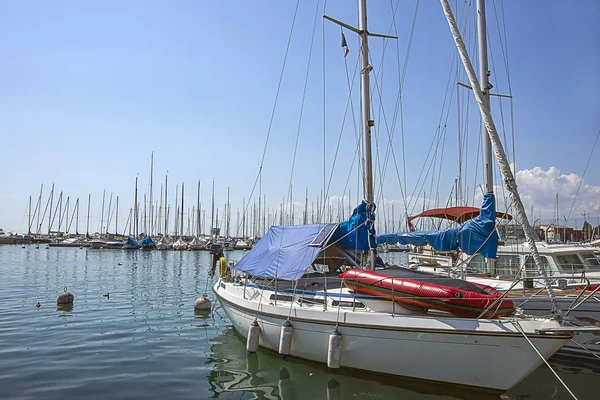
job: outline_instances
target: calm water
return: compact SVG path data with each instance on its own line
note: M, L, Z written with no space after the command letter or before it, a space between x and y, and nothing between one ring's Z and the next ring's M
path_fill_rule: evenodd
M515 388L501 396L460 390L453 387L371 375L345 370L330 373L325 366L294 359L283 360L276 354L264 350L253 356L246 353L245 344L233 331L230 323L218 303L212 313L196 314L193 308L193 301L207 291L213 301L208 274L210 255L205 252L151 252L65 248L42 248L2 245L0 252L0 399L50 399L57 398L116 399L139 398L312 399L525 399L565 399L570 398L546 367L542 367ZM585 369L554 365L579 399L600 399L600 373ZM73 310L57 309L56 296L65 286L75 295ZM233 252L229 258L238 260L244 254ZM461 368L446 360L449 368Z

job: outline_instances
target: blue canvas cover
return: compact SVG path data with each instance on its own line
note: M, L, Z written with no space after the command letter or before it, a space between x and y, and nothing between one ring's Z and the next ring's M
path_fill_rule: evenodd
M132 237L130 235L127 240L127 244L130 245L135 246L139 246L138 242Z
M156 246L154 242L152 240L150 236L148 236L142 240L139 244L142 247L146 247L146 248L150 247L154 247Z
M438 231L422 232L404 232L392 234L379 235L377 238L377 244L393 244L397 243L404 244L411 244L417 246L423 246L428 244L434 249L438 251L454 251L460 249L467 254L471 255L477 253L479 253L488 258L496 258L498 243L499 239L495 227L495 198L493 194L486 194L481 209L480 214L476 217L468 221L460 227L447 229Z
M236 264L236 268L245 271L254 277L276 278L284 280L294 280L300 278L319 254L321 247L309 246L326 224L314 224L312 225L282 226L274 226L256 243L251 251L241 260Z
M375 217L374 213L376 206L373 204L372 210L368 210L368 204L363 200L354 210L349 220L339 224L339 227L333 235L331 241L343 247L354 249L358 251L367 251L376 247L376 238L374 225Z

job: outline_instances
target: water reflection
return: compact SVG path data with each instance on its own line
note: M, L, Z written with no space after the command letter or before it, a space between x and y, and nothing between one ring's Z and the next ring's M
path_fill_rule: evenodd
M245 341L234 333L233 328L227 327L220 335L213 339L214 343L211 347L212 357L215 361L213 369L209 376L215 397L231 392L248 392L260 399L321 399L378 398L392 399L399 398L422 399L500 399L499 394L458 388L453 386L364 373L359 371L346 370L330 371L326 366L293 358L282 359L279 355L262 349L255 354L247 354L245 347Z
M64 304L57 304L57 306L56 310L58 311L65 312L69 312L73 311L74 307L74 304L72 303L66 303Z

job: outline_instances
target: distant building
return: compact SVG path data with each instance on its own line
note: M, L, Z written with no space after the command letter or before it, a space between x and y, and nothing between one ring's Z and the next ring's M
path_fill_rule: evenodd
M552 225L539 225L534 227L535 230L540 240L548 242L580 242L584 241L584 231L565 226ZM498 225L498 229L501 240L508 242L521 242L526 240L526 239L522 226L515 224L510 224L506 225Z

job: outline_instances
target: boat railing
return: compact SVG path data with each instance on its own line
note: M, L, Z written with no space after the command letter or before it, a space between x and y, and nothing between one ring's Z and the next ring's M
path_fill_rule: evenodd
M581 289L576 297L568 307L563 317L567 317L569 313L577 308L586 301L594 296L600 288L600 286L597 287L588 294L583 300L579 301L585 292L589 289L590 285L589 279L583 276L581 279L585 282L585 286ZM514 289L519 282L540 279L544 279L543 275L535 277L524 277L514 280L510 288L507 290L480 314L477 319L479 319L497 304L501 304L501 301L507 297L512 289ZM558 281L560 286L560 280L572 279L572 275L560 275L558 276L554 276L548 277L551 284ZM522 306L534 298L548 288L544 286L519 305Z

